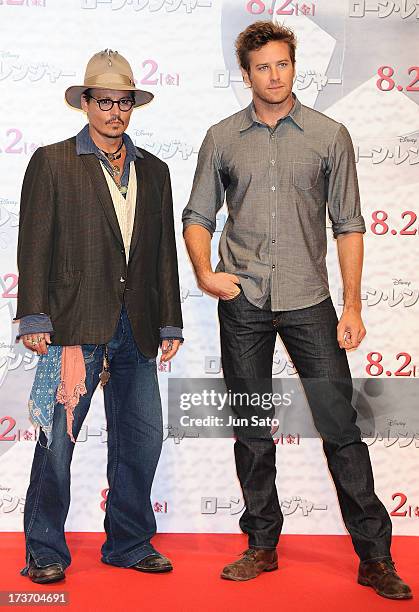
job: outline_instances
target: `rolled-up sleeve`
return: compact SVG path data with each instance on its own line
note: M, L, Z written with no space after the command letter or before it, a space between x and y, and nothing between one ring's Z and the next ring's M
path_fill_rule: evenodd
M41 313L39 314L27 315L20 318L19 323L19 329L18 334L16 337L16 342L18 342L21 336L29 334L44 333L53 333L54 331L50 318L48 315Z
M216 215L224 203L225 189L219 157L211 127L207 133L199 151L197 165L194 177L192 189L189 201L182 214L183 231L190 225L196 224L205 227L212 235L216 227Z
M177 339L182 343L184 342L182 328L177 327L173 326L167 326L165 327L160 329L160 340L162 341L166 339Z
M340 125L331 148L329 160L328 185L328 210L332 225L333 234L336 239L339 234L353 232L366 233L365 223L361 212L359 190L353 144L346 126Z

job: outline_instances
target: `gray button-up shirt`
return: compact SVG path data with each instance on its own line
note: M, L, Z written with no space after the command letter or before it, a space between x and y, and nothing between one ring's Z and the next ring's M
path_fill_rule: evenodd
M203 226L212 234L215 229L217 213L226 199L229 214L220 239L219 251L220 257L216 270L235 274L239 277L247 299L257 307L262 307L270 296L273 311L298 309L319 303L329 295L328 279L325 259L327 247L326 226L326 202L335 237L342 233L366 231L361 211L353 145L347 129L341 124L319 112L302 105L293 93L294 104L290 112L271 128L257 119L253 104L213 126L208 131L200 150L190 199L183 212L184 229L193 223Z

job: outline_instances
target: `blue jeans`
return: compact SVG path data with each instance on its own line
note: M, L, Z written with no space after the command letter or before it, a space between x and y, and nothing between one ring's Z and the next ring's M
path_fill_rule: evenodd
M227 388L239 393L272 392L272 365L276 336L279 334L301 379L316 427L320 434L329 469L335 485L344 522L352 538L355 550L361 561L390 558L391 522L387 511L374 492L374 481L367 445L361 441L360 431L355 422L357 416L352 404L352 381L345 350L340 349L337 340L337 317L330 297L316 305L293 311L272 312L269 303L262 309L252 306L242 291L235 299L219 302L222 365ZM247 507L240 520L241 529L249 535L249 545L253 548L275 549L283 524L283 517L277 495L276 484L275 445L269 430L253 437L238 427L235 431L235 450L236 468ZM248 406L231 406L238 416L248 418Z
M149 541L156 532L156 523L150 499L151 487L161 451L163 434L161 404L157 377L156 360L142 356L135 343L126 310L123 305L115 334L108 344L111 378L104 388L104 398L108 437L108 455L107 474L109 486L104 524L107 539L102 547L102 561L119 567L129 567L156 551ZM41 432L35 451L29 487L27 492L24 517L27 559L27 565L21 573L26 574L30 558L40 567L59 562L65 569L71 563L71 556L65 540L64 527L70 503L70 467L74 446L66 431L66 417L63 405L57 404L54 410L52 445L47 450L45 435ZM104 345L82 345L86 368L86 395L82 396L74 412L73 434L77 437L88 411L102 369Z

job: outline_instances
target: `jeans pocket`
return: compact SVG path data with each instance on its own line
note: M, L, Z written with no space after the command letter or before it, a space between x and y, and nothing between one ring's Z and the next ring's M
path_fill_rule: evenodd
M94 361L95 357L95 353L99 345L89 344L85 344L83 345L82 346L82 351L85 363L86 364L92 363Z
M137 347L137 359L139 364L148 365L156 365L156 357L152 358L150 358L144 355Z
M243 292L241 285L237 285L239 289L239 293L235 296L234 297L229 299L225 299L219 298L221 303L233 303L239 299L242 296Z

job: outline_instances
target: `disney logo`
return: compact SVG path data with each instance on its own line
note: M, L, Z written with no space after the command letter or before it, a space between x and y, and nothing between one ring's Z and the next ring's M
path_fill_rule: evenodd
M19 55L10 53L9 51L0 51L0 57L7 58L13 58L15 59L19 57Z
M137 129L135 129L134 132L135 136L147 136L151 137L153 133L152 132L148 132L142 129L141 130Z
M401 143L406 142L411 143L415 143L417 142L417 138L414 138L406 136L401 136L403 137L399 137L400 144Z
M4 206L8 205L17 206L18 202L17 201L13 201L6 198L0 198L0 205L4 205Z
M406 423L404 422L398 421L394 419L388 419L388 426L395 426L406 427Z
M411 282L412 281L404 281L401 279L393 279L393 284L396 285L403 285L410 286Z

